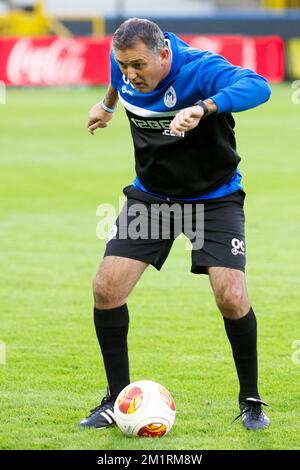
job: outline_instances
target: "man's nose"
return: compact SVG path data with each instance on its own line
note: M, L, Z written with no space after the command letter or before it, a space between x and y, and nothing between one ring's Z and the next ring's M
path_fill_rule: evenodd
M127 76L130 81L134 80L137 76L135 69L133 68L128 67L127 74Z

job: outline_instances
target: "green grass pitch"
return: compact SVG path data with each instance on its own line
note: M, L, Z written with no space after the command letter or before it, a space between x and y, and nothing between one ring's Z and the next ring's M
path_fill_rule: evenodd
M96 238L97 206L102 203L113 203L117 209L123 187L132 181L134 174L133 150L127 121L123 109L119 108L109 127L90 136L86 129L87 111L103 94L103 89L8 89L7 104L0 106L0 226L1 238L0 261L0 341L6 345L6 364L0 364L0 449L299 449L300 378L300 355L293 347L300 338L299 315L300 240L299 153L299 106L291 104L291 84L274 85L271 101L259 108L235 115L238 149L242 159L240 167L246 192L247 242L247 279L250 298L258 319L259 331L259 381L262 398L271 404L268 413L272 421L271 428L262 432L249 432L238 422L230 424L238 412L237 403L238 383L229 344L206 276L198 276L190 274L190 253L184 249L184 241L178 239L161 273L149 268L130 297L128 303L131 315L129 342L132 381L147 378L162 383L173 393L177 408L177 415L172 432L162 439L125 438L117 428L102 431L78 429L77 423L104 396L106 381L93 326L91 282L101 260L105 242Z

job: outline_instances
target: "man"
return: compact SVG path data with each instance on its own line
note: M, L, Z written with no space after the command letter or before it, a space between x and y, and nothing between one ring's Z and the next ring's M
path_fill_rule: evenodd
M157 25L151 21L134 18L124 22L113 35L111 57L111 81L104 99L90 110L88 129L92 135L97 128L107 127L119 100L124 105L130 124L134 144L137 176L132 184L124 189L127 200L115 225L106 247L105 255L94 281L94 323L104 362L108 383L107 395L88 417L79 422L81 426L103 428L114 424L113 406L118 393L130 382L127 343L129 318L126 299L149 264L160 270L178 233L173 230L168 240L162 236L144 239L130 236L121 237L125 219L132 220L131 209L137 202L148 210L145 225L153 223L150 208L156 203L190 205L194 217L198 206L204 207L204 240L202 248L192 250L192 272L208 274L217 304L224 318L225 329L231 345L240 385L239 406L244 426L249 429L262 429L268 427L270 422L263 410L257 384L257 336L256 319L248 298L245 280L244 193L241 184L241 176L237 168L240 158L235 150L234 121L230 113L255 107L269 99L270 89L265 79L252 71L231 65L222 57L212 53L191 48L172 33L163 34Z

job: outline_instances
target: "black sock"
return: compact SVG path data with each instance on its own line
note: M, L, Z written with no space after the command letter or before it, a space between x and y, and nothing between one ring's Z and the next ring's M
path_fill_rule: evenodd
M257 367L257 324L255 315L251 307L248 314L240 319L236 320L230 319L224 317L225 329L231 345L240 385L239 402L248 397L260 398L257 385L258 374Z
M100 309L94 308L94 322L97 336L102 353L106 372L107 379L112 399L114 401L123 388L130 383L129 374L129 366L127 342L127 338L129 323L129 316L127 306L125 303L124 305L111 309Z

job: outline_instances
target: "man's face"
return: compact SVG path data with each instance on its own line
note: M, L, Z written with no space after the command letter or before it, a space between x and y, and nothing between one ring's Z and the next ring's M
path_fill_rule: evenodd
M153 90L169 71L171 63L169 49L166 47L159 52L154 53L141 41L139 41L131 48L124 50L115 49L115 57L120 67L121 72L127 77L137 91L143 93L147 93Z

